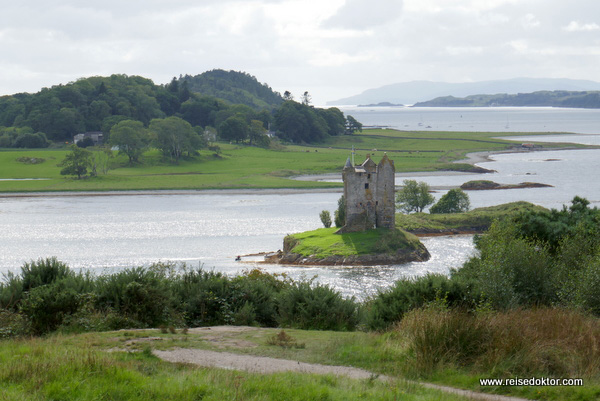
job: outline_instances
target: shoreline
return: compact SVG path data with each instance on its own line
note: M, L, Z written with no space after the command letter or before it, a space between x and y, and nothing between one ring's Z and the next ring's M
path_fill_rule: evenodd
M197 195L289 195L313 193L342 193L344 188L257 188L205 189L190 189L186 190L168 189L132 190L88 191L25 192L0 192L0 198L31 198L54 197L79 197L102 196L148 196ZM489 157L498 154L569 150L578 150L587 148L569 147L552 147L554 148L524 149L513 149L493 151L486 151L467 153L464 159L454 161L451 163L466 163L474 166L478 163L493 162ZM395 175L401 177L455 176L460 175L481 175L482 173L456 171L434 170L430 171L400 172ZM325 173L325 174L290 177L294 180L305 181L312 181L340 179L340 173ZM433 190L440 190L458 188L457 186L432 187Z

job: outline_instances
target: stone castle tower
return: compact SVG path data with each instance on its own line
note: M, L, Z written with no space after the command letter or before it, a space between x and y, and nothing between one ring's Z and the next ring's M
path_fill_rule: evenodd
M382 228L395 229L395 170L393 161L385 154L378 165L368 155L365 161L359 166L353 166L349 157L343 170L344 193L346 205L346 224L337 233L363 231L375 228Z

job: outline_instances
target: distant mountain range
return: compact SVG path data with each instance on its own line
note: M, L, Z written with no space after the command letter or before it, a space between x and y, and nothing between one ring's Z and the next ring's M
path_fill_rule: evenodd
M353 96L328 102L327 105L355 105L374 104L385 102L410 105L431 100L435 98L451 96L456 97L466 97L472 95L487 95L528 93L542 91L595 91L600 90L600 82L585 80L527 78L517 78L513 79L462 83L455 83L424 81L416 81L387 85L382 87L367 90L360 94Z
M439 97L429 101L415 103L413 107L505 107L509 106L516 107L554 107L577 108L600 108L600 91L538 91L530 93L485 95L473 95L461 98L450 96Z

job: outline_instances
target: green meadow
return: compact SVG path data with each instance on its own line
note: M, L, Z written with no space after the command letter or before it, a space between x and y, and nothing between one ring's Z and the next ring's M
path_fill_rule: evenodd
M327 142L316 146L278 146L274 149L268 149L219 143L220 153L203 149L198 156L182 159L178 165L163 158L158 150L150 149L142 157L140 163L130 165L124 155L116 155L110 161L110 169L106 175L99 172L98 176L79 180L61 175L59 164L68 153L68 149L1 150L0 158L0 192L57 191L161 190L272 188L315 188L340 187L341 183L325 183L298 181L289 178L296 175L340 172L354 145L356 152L355 160L358 164L370 153L376 160L386 151L394 161L397 171L430 171L438 169L468 170L470 165L448 163L462 158L469 152L506 150L516 143L492 138L498 133L407 132L394 130L374 129L355 135L329 138ZM23 158L34 158L43 159L42 163L30 164L23 162ZM6 179L37 179L33 180L12 181Z
M418 382L431 382L475 391L545 400L595 400L600 393L597 378L584 377L584 387L480 387L479 378L507 376L502 370L520 363L509 358L539 358L543 352L537 348L551 344L554 339L545 332L524 340L511 331L505 348L514 345L508 341L520 341L521 348L499 362L496 368L480 368L450 364L432 370L422 369L419 351L420 344L411 333L413 322L407 322L407 327L399 325L393 330L383 333L317 331L285 329L284 341L278 341L282 329L250 328L213 333L209 330L184 332L178 329L123 330L115 332L72 334L55 334L45 337L8 340L0 341L0 400L241 400L412 400L419 401L472 399L420 386ZM225 369L200 367L189 364L164 362L153 354L153 350L171 350L180 348L209 350L284 359L337 366L350 366L365 369L373 373L370 379L353 379L328 375L287 372L264 374ZM572 323L573 319L585 320L580 324L591 324L590 319L555 311L542 310L537 313L498 314L495 318L504 319L491 335L506 336L505 327L517 326L515 331L532 319L549 320L553 323ZM449 319L436 311L418 311L426 320L429 313L437 321ZM571 356L577 363L585 359L583 348ZM578 339L564 342L571 352L574 342L585 342ZM378 380L379 374L391 377L386 381ZM510 324L521 321L514 317L526 319L519 325Z

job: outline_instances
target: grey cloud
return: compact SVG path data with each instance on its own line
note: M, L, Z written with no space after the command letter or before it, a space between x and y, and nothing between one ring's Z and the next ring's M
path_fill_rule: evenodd
M403 0L347 0L335 15L323 22L322 27L328 28L365 29L375 27L389 22L399 17L402 11L403 5Z

